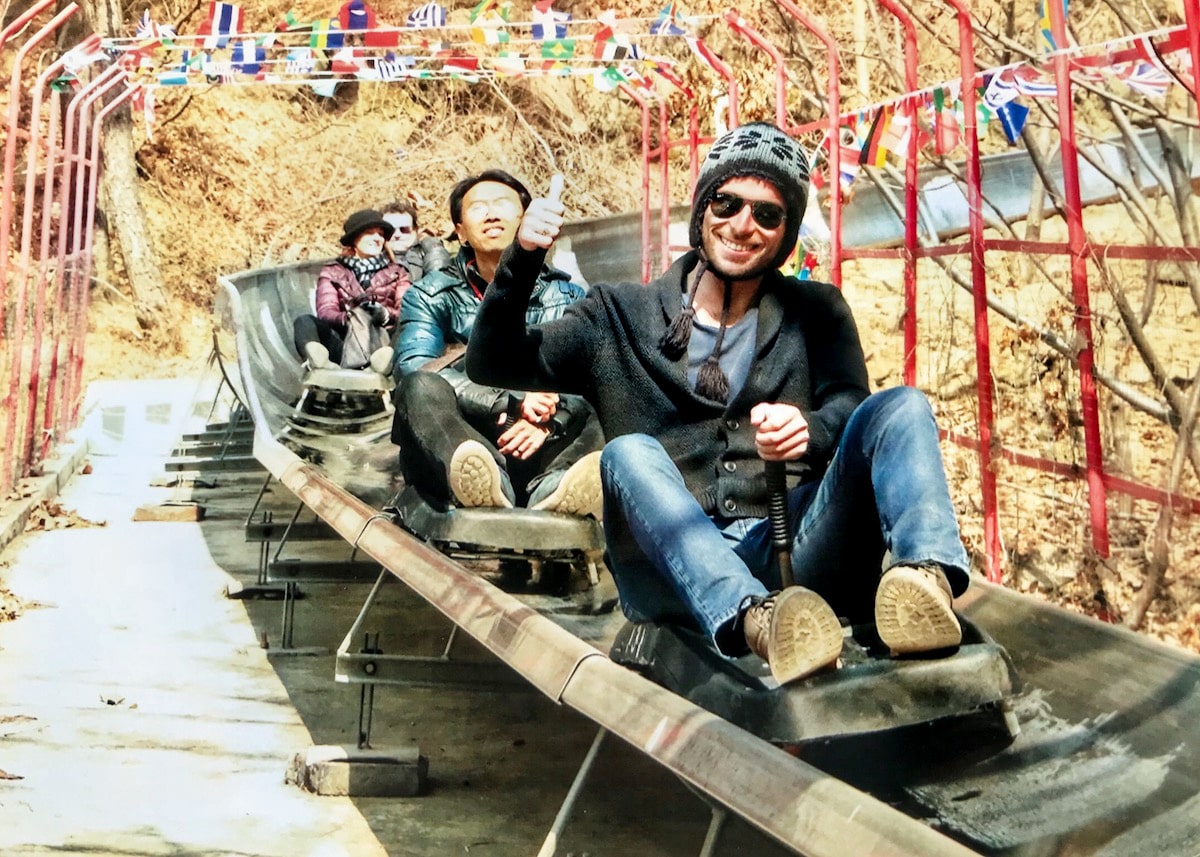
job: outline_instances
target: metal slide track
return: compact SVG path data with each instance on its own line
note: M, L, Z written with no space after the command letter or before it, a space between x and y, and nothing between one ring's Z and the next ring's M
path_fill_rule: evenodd
M969 739L941 723L915 728L898 740L861 739L861 746L812 744L797 759L607 659L607 642L576 615L569 624L544 615L403 532L379 511L394 491L396 450L385 440L367 449L301 455L277 440L300 393L301 370L291 346L291 318L309 309L318 262L221 277L218 303L226 326L236 336L238 376L255 425L254 455L278 480L359 551L371 556L544 694L581 712L776 840L805 855L1003 855L1010 856L1197 857L1200 843L1200 658L987 584L976 583L960 603L961 611L1007 648L1022 684L1014 705L1023 731L1008 750L978 759ZM628 259L634 272L640 251L637 219L615 218L571 226L575 251L586 274L602 231L605 260Z

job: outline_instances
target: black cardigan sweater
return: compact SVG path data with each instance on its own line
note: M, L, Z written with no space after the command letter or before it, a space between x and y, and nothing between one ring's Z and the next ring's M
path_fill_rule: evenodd
M570 306L560 320L527 327L524 309L546 253L524 250L515 243L506 251L481 306L467 351L467 374L478 383L580 394L593 405L608 440L632 432L657 437L679 468L690 491L708 514L734 518L767 516L768 498L762 461L757 455L748 412L758 402L785 402L797 406L809 422L810 440L806 456L788 463L789 486L821 477L852 411L869 393L865 359L851 312L839 290L828 284L787 278L774 271L765 276L761 287L756 352L744 386L726 405L697 395L686 377L687 355L671 361L660 351L659 342L674 317L680 315L685 279L699 259L694 251L679 259L663 276L649 284L593 285L585 299Z

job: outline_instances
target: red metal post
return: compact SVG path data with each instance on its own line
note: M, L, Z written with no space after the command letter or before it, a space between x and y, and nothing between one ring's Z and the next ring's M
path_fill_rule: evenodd
M726 12L724 19L733 30L769 55L775 66L775 125L786 132L794 133L789 125L787 115L786 92L787 85L785 61L781 51L756 30L735 10L731 9Z
M40 0L16 18L0 32L0 49L16 33L20 31L36 16L54 4L57 0Z
M699 132L698 105L693 101L689 113L689 201L693 194L698 175L699 163Z
M1075 141L1073 96L1069 65L1070 59L1066 52L1058 50L1053 57L1057 91L1056 100L1058 109L1065 216L1067 223L1075 328L1082 346L1078 355L1082 416L1084 425L1088 491L1093 547L1102 558L1109 555L1108 522L1097 390L1093 373L1094 357L1086 251L1087 238L1082 222L1077 149ZM1059 0L1045 0L1049 7L1052 31L1056 45L1067 45L1063 5Z
M44 359L42 350L47 311L57 316L59 309L57 305L48 306L47 300L51 230L54 207L55 176L59 168L60 153L59 132L61 110L60 97L52 92L50 99L50 115L48 131L45 137L46 161L42 194L40 234L33 319L33 336L31 346L31 363L28 386L28 402L23 438L22 455L27 467L31 467L42 458L42 452L49 446L49 438L44 436L42 442L35 444L35 430L39 422L38 406L40 402L43 424L48 412L53 410L49 404L49 389L45 398L40 395ZM57 344L52 342L52 351L57 349Z
M30 97L29 137L25 152L25 179L20 247L15 280L14 314L10 324L13 342L17 351L9 367L8 387L5 401L6 419L6 456L18 455L12 475L17 478L28 474L33 439L25 433L34 426L38 391L32 386L25 404L27 417L23 426L18 426L21 380L23 372L30 276L32 264L33 216L37 205L36 182L42 143L41 115L46 85L64 68L64 60L60 58L47 67L38 77ZM30 354L30 379L36 379L38 375L41 318L34 318L34 339L37 346ZM39 262L36 307L40 304L44 313L44 266ZM53 163L46 163L47 176L53 174ZM48 199L42 213L48 213L49 205ZM54 153L52 147L48 144L48 157Z
M649 180L650 136L650 110L648 100L627 84L621 83L619 89L638 104L641 110L642 140L642 281L647 284L651 278L650 233L650 184Z
M1188 44L1192 62L1192 94L1194 100L1200 101L1200 0L1183 0L1184 13L1188 37Z
M956 11L959 27L961 98L963 109L963 136L967 150L966 169L973 298L975 321L977 389L978 403L982 505L984 516L984 538L988 580L1000 582L1002 574L1002 558L999 532L995 474L993 470L994 416L992 375L990 365L990 338L988 316L980 157L977 128L973 27L969 10L962 0L944 0Z
M739 85L731 67L705 46L705 53L710 61L712 66L726 83L728 92L728 107L727 112L729 129L735 128L740 125L740 117L739 108L740 92ZM696 39L703 45L703 39Z
M670 240L670 198L669 175L669 120L666 101L659 100L659 142L660 164L660 269L663 273L668 269L671 263Z
M830 184L830 241L831 263L830 279L835 286L841 287L842 245L840 175L841 164L840 139L840 88L839 75L840 63L836 43L821 24L790 0L774 0L777 4L818 38L826 46L827 64L828 132L830 145L829 160L831 177Z
M910 96L908 100L897 105L897 111L906 105L911 111L909 132L905 156L904 285L905 312L904 325L904 384L916 386L917 310L916 306L917 292L916 262L918 213L917 161L919 137L916 112L917 106ZM905 87L909 94L918 91L918 67L919 53L915 24L907 11L894 0L879 0L882 6L898 19L904 31Z

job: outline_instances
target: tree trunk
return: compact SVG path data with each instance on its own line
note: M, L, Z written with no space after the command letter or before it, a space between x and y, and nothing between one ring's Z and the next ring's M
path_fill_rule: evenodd
M157 258L149 241L144 211L139 198L136 156L130 110L126 104L110 114L103 129L102 148L101 203L104 209L110 238L123 259L139 325L144 331L165 328L167 302ZM123 15L119 0L83 0L81 7L97 34L103 37L118 35L121 31Z

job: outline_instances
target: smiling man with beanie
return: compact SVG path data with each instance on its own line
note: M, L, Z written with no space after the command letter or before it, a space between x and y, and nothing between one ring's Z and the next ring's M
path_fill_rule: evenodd
M874 621L885 644L898 654L950 649L962 640L951 599L968 586L967 562L945 480L932 411L922 393L908 387L869 394L864 356L851 313L839 290L827 284L781 276L777 268L793 249L807 201L808 160L801 146L771 124L751 123L729 132L714 144L699 169L689 229L691 249L651 284L596 285L558 321L527 327L523 310L545 253L561 228L563 210L553 182L549 198L533 201L488 290L467 353L467 371L476 381L578 393L593 404L609 442L600 458L608 564L616 580L625 614L634 621L677 622L699 630L728 657L752 651L766 660L779 684L836 665L843 644L839 615L855 623ZM791 557L795 585L782 590L770 536L765 461L785 462L794 541Z

